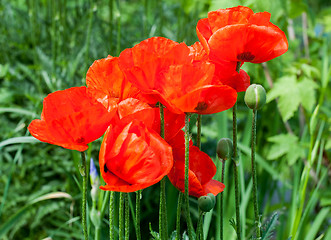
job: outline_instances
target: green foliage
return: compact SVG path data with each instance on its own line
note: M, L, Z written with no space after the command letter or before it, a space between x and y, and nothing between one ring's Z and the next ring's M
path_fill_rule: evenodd
M304 157L306 152L304 148L299 142L299 140L297 136L289 134L282 134L271 137L268 138L268 141L273 143L268 153L267 158L271 160L279 159L280 157L284 156L290 166L294 164L299 159L303 157Z
M299 80L297 79L295 75L287 75L277 80L273 88L267 93L268 103L278 97L279 99L278 106L284 122L292 117L297 110L300 104L308 111L311 111L315 103L315 90L317 87L316 83L309 78L303 77Z

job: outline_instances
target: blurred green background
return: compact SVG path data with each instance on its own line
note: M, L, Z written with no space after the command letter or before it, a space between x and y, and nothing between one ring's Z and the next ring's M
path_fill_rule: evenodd
M117 56L124 49L152 36L163 36L190 45L198 40L195 29L198 20L207 16L208 11L240 5L248 6L255 12L267 11L271 13L271 21L286 33L289 41L289 49L286 54L265 64L244 64L243 68L250 75L252 83L262 84L268 92L268 104L258 112L257 129L258 197L265 229L269 226L273 229L270 239L289 239L297 225L295 239L331 239L331 190L330 186L331 174L331 90L330 86L331 28L331 2L327 0L254 0L240 1L214 0L167 0L163 1L105 0L92 1L84 0L0 0L0 203L0 239L82 239L80 215L81 178L77 167L80 157L78 152L39 142L30 136L26 128L32 120L39 117L42 109L42 99L51 92L85 84L85 74L93 61L110 55ZM243 102L243 93L238 95L238 132L241 163L239 167L242 202L241 206L242 228L245 239L250 239L253 233L254 217L251 195L252 183L250 177L250 133L251 113ZM202 149L214 159L216 164L220 165L215 156L216 142L222 137L232 137L231 110L210 116L203 116L202 139ZM142 239L151 239L149 223L154 231L158 229L158 206L159 186L155 185L143 191L142 202ZM229 221L234 215L234 189L231 162L226 165L225 186L225 239L235 239L235 233ZM178 191L168 181L167 194L169 233L174 230ZM206 215L204 226L205 239L219 239L219 217L215 212ZM90 145L88 156L97 160L101 139ZM108 209L102 222L102 239L108 239ZM191 198L192 219L196 223L198 215L195 198ZM192 116L191 129L195 138L195 116ZM130 239L135 239L134 227L131 221ZM90 222L90 234L92 240L95 230ZM134 206L135 194L131 193L129 198ZM300 204L304 204L303 211L299 211ZM100 192L100 199L105 198L104 194ZM187 227L182 216L183 228ZM273 222L276 213L279 219ZM220 179L219 171L215 178Z

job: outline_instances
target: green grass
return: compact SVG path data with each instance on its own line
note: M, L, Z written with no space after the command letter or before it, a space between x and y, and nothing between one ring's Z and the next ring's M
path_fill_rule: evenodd
M176 41L184 41L189 45L198 40L195 31L197 20L206 17L208 11L239 5L249 6L256 12L271 11L271 21L284 30L289 40L289 52L263 65L246 63L243 67L251 77L251 81L263 85L271 99L257 115L257 142L258 198L265 230L270 226L270 239L310 239L330 239L331 203L330 173L331 143L330 135L331 125L330 49L331 27L330 21L331 5L326 1L265 0L229 1L198 0L192 1L184 0L178 1L128 0L124 1L102 0L18 1L1 0L0 5L0 186L0 239L82 239L80 212L81 183L78 167L79 153L40 142L31 137L27 131L28 124L35 118L39 118L42 108L42 99L51 92L85 84L85 74L93 61L110 55L117 56L124 49L152 36L163 36ZM238 135L240 155L239 178L241 185L241 226L244 239L250 239L254 231L254 216L251 191L252 185L250 177L250 138L251 114L243 102L243 94L238 95ZM215 154L216 144L220 138L231 136L231 110L203 118L202 135L202 149L215 159L215 163L220 166ZM158 228L158 210L159 184L142 191L141 208L141 227L142 239L150 239L149 222L155 232ZM224 234L228 240L235 239L235 232L228 220L235 218L233 173L231 162L226 162L224 204ZM177 199L177 190L167 181L167 201L169 233L175 229ZM219 239L218 218L215 210L205 217L204 228L205 239ZM101 239L108 239L108 209L101 223ZM97 159L101 140L92 143L87 156ZM194 224L198 221L197 200L191 197L191 211ZM192 117L191 127L194 139L196 133L194 117ZM134 240L135 228L131 220L130 235ZM94 227L88 220L90 235L94 236ZM135 195L130 193L130 200L134 207ZM102 210L102 202L98 201L98 209ZM181 229L187 227L183 219ZM303 23L307 15L307 28ZM214 178L220 179L220 171ZM119 194L115 196L118 205ZM308 44L303 40L308 36ZM100 192L100 200L105 196ZM119 213L115 207L115 217ZM92 202L89 195L89 208Z

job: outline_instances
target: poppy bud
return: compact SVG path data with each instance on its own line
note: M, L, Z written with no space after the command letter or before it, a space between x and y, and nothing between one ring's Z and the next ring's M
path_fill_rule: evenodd
M252 84L247 88L244 99L246 104L250 109L257 110L261 108L266 102L266 92L262 85Z
M217 154L220 159L226 160L230 158L231 158L233 151L233 147L232 140L228 138L224 138L220 139L217 145L217 149L216 150Z
M215 201L214 201L207 195L208 196L203 196L199 197L198 202L199 208L204 212L209 212L215 205Z
M216 203L216 199L214 194L210 193L208 193L207 196L209 196L213 202L214 207Z
M100 218L100 212L98 211L94 208L92 208L90 212L90 218L92 222L95 227L100 227L101 223Z

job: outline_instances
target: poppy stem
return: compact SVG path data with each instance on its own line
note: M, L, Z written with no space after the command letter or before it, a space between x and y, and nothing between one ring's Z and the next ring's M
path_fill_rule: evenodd
M129 210L130 206L129 205L129 193L124 193L125 203L125 240L129 240L129 235L130 221L130 217Z
M110 193L109 206L109 227L110 231L109 232L110 236L110 240L114 240L114 212L115 196L115 192L111 191Z
M252 170L253 190L253 201L254 205L255 223L255 227L256 237L257 239L261 239L261 226L259 213L257 197L257 183L256 170L255 155L256 135L256 114L257 110L253 109L252 129L251 149L251 164Z
M238 176L238 171L237 166L239 165L239 161L237 149L237 119L236 115L237 111L237 102L233 107L233 157L234 165L233 163L234 169L235 191L235 196L236 216L236 229L238 240L241 240L241 235L240 216L239 210L240 206L239 185Z
M179 192L178 199L177 211L176 228L176 240L180 240L180 225L181 211L182 205L183 193L181 192Z
M87 183L88 173L86 163L86 159L85 152L81 152L82 163L81 166L80 171L83 178L83 183L82 202L82 222L84 235L84 239L86 240L88 239L88 235L86 217L86 211L87 193Z
M165 190L166 192L165 185L165 176L160 182L161 187L160 196L160 200L159 219L159 227L160 239L168 239L168 235L167 230L168 232L167 217L166 201L166 197ZM160 135L163 139L165 135L165 131L164 124L165 126L164 117L164 106L160 103L159 102L160 118Z
M140 222L140 208L141 194L142 190L138 190L137 192L136 190L136 236L137 240L141 240Z
M223 240L223 192L221 192L220 195L220 216L221 214L220 221L220 239ZM222 167L221 178L221 182L224 183L224 179L225 165L225 160L222 159Z
M124 194L126 193L120 192L119 209L119 239L124 239L123 233L124 231L124 196L125 198Z
M198 114L197 119L197 146L200 150L201 148L201 129L202 115Z
M185 195L186 211L187 223L189 239L193 239L192 232L191 220L190 216L189 199L189 120L190 116L189 113L186 113L185 120Z

